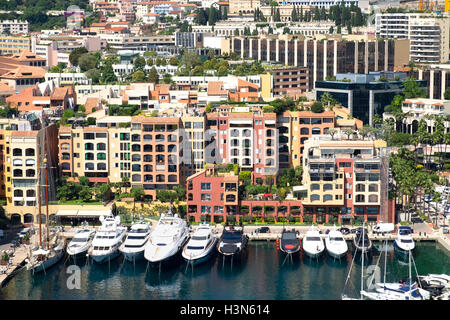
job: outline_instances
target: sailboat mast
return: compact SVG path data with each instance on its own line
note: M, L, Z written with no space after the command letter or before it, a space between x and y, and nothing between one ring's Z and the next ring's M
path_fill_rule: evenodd
M48 172L47 159L45 156L44 161L45 167L45 171L46 197L46 224L47 242L47 251L49 248L49 224L48 219L49 221L48 195Z
M42 225L41 216L41 191L40 193L41 185L41 177L40 158L40 145L38 142L38 155L37 159L38 177L38 184L37 182L38 188L37 192L38 200L38 207L39 235L39 246L42 247L42 236L41 223Z
M363 237L361 255L362 253L362 262L361 279L361 292L363 291L363 287L364 269L364 247L365 225L365 221L363 221L363 225L362 236ZM360 299L362 300L362 293Z
M408 293L409 297L410 300L411 296L411 250L408 250L408 258L409 262L408 260L409 268L409 291Z

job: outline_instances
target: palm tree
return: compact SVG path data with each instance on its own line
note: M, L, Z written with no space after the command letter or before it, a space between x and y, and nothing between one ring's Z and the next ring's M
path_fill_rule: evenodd
M321 97L321 101L323 105L327 105L329 110L332 110L334 105L338 102L332 97L332 96L329 92L325 92Z

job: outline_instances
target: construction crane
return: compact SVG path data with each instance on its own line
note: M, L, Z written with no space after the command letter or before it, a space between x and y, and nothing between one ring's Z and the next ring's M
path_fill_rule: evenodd
M423 0L419 0L419 5L418 9L421 10L423 10Z

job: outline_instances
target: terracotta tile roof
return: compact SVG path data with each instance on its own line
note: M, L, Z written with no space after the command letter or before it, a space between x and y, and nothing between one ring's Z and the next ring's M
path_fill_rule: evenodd
M170 86L170 84L161 84L157 85L155 89L157 89L159 94L163 94L165 95L169 94Z
M11 136L14 137L34 137L38 135L38 131L13 131L12 133L11 131Z
M92 112L92 108L97 107L99 102L99 99L97 98L87 98L85 105L86 114L88 114Z
M259 89L259 86L250 82L240 79L238 79L238 86L241 87L248 87L246 86L251 87L257 89Z
M7 83L3 82L0 82L0 92L10 91L14 91L14 88L10 87Z
M2 78L13 79L19 79L24 78L22 79L31 78L44 78L46 73L45 69L41 68L42 67L23 66L19 66L19 67L15 69L8 72L1 76Z
M18 61L46 61L46 59L28 50L24 50L19 54L14 55L11 57L15 59Z
M68 91L68 87L58 87L60 88L55 88L51 96L51 99L59 100L63 100L67 95L69 90Z
M223 82L221 81L212 81L208 83L208 95L224 95L228 94L228 91L224 90L222 90L223 86Z

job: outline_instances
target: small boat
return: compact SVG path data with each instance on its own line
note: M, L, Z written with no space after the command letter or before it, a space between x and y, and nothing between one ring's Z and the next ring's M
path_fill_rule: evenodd
M344 256L347 252L348 250L348 246L341 232L337 230L335 226L334 227L330 232L329 232L325 238L325 244L327 251L330 256L334 258L339 259Z
M248 240L248 236L243 233L244 226L225 225L222 235L218 243L218 252L224 256L236 256L241 254L247 248Z
M302 241L303 245L303 250L308 256L312 258L316 258L321 255L324 251L325 248L323 239L318 229L315 229L314 226L310 226L312 227L307 231L305 236Z
M200 224L197 228L182 251L182 257L188 262L194 265L206 261L213 256L214 250L218 240L218 237L214 235L212 230L209 224Z
M429 274L425 276L417 276L416 280L424 290L428 291L433 297L437 297L441 296L445 292L450 291L450 276L443 274Z
M353 240L353 244L355 248L357 253L365 253L363 254L369 253L372 248L372 242L369 238L368 236L368 232L366 228L361 228L361 227L356 230L355 238L354 236Z
M160 219L157 225L154 229L149 239L145 245L144 256L147 261L153 263L159 263L166 262L177 255L181 250L189 238L189 228L185 220L181 219L177 214L172 215L170 210L168 215L162 214Z
M120 226L120 218L121 217L117 216L110 215L105 218L104 216L100 216L100 220L102 223L101 227L98 229L92 242L91 246L88 251L88 254L95 262L100 263L108 262L114 259L120 254L119 247L125 239L126 235L126 227Z
M152 230L148 223L139 222L132 225L130 231L129 231L125 240L119 248L119 250L124 256L127 261L133 262L144 259L145 246L151 234Z
M376 283L376 291L372 292L362 291L361 294L365 297L371 300L430 300L430 293L424 289L420 288L416 282L408 282L404 283L398 282L400 283Z
M295 229L289 230L283 229L281 237L278 243L280 251L281 251L288 254L299 252L300 248L300 240L297 236L298 232L294 230Z
M61 238L57 240L53 247L47 250L39 248L31 253L31 257L27 261L27 270L33 271L33 274L44 271L44 272L63 258L65 251L65 247L66 243L65 239L61 237Z
M413 232L412 228L411 228L407 226L400 226L398 230L397 237L394 241L394 247L401 253L406 253L406 255L409 251L413 251L415 247L415 244L412 236Z
M91 245L93 239L95 235L95 229L87 228L79 228L72 239L69 243L66 250L70 257L85 257L87 252Z

